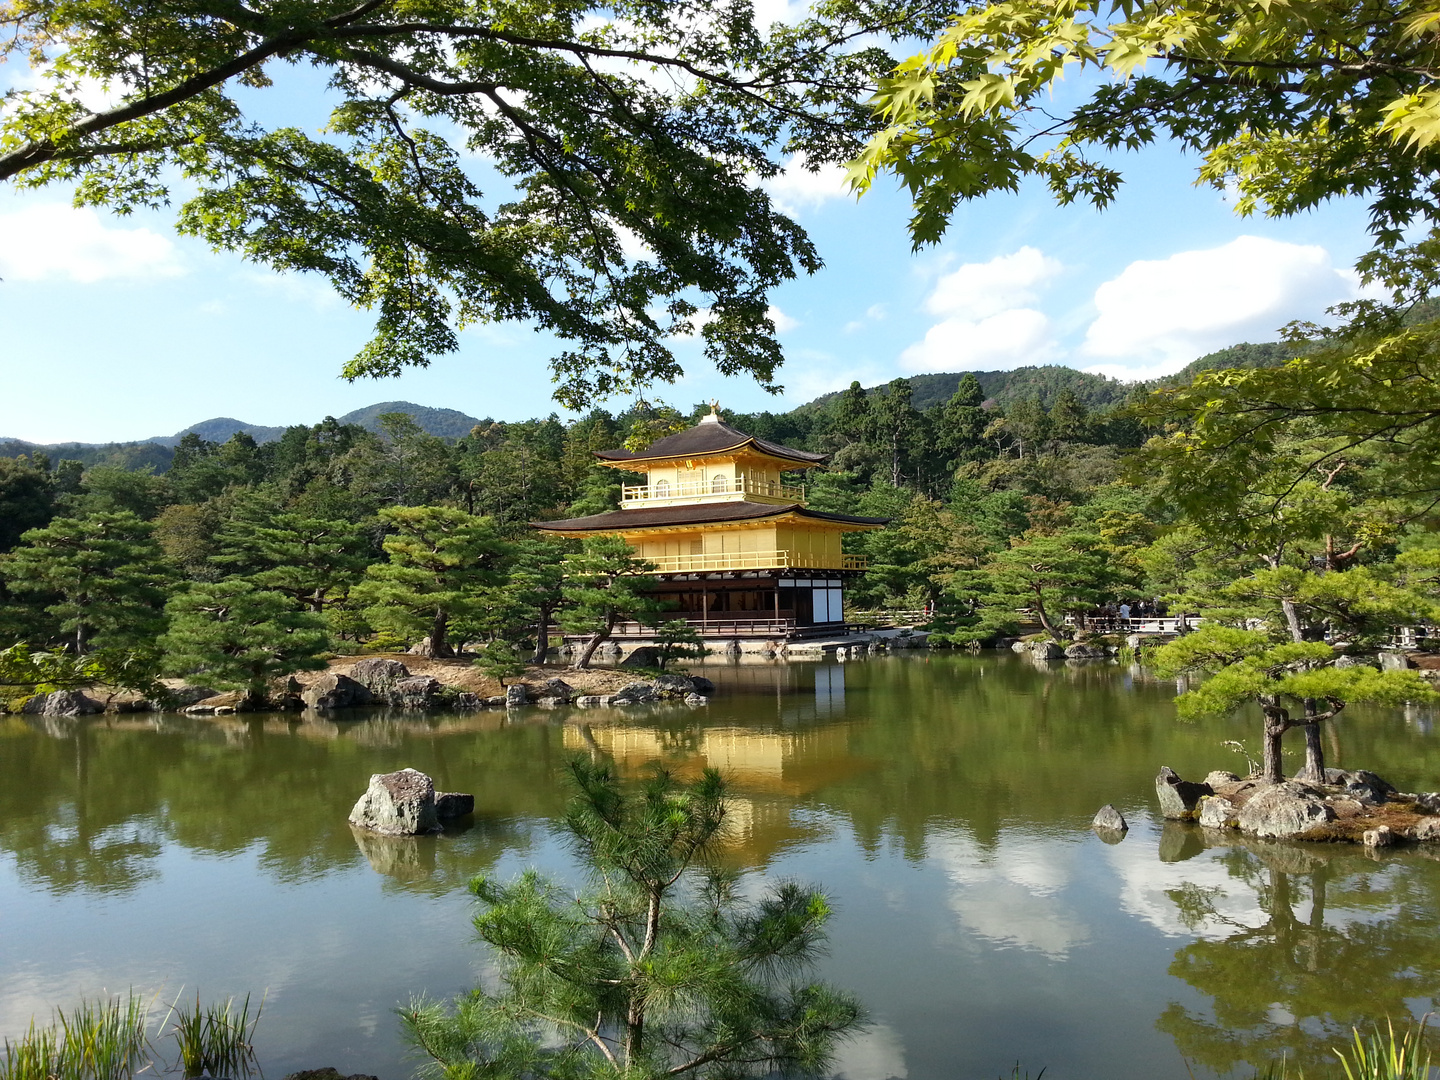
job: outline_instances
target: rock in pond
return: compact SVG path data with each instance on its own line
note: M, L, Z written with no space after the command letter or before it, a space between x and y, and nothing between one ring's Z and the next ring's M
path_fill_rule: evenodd
M1394 844L1394 835L1388 826L1381 825L1374 829L1365 831L1363 835L1363 844L1368 848L1388 847Z
M379 1080L376 1076L365 1074L355 1074L346 1076L331 1066L319 1069L299 1071L285 1076L282 1080Z
M302 690L300 695L307 708L323 710L358 707L371 704L374 700L371 691L359 682L342 674L328 673L321 676Z
M1085 643L1076 643L1064 648L1064 656L1068 659L1099 659L1107 656L1107 651L1103 645L1093 645Z
M505 689L505 703L507 707L522 707L526 705L529 699L528 688L522 683L515 683Z
M1123 832L1128 830L1128 824L1122 814L1111 804L1106 804L1097 813L1092 821L1092 828L1098 831Z
M390 773L372 775L367 789L352 809L349 820L352 824L385 835L415 835L439 831L440 825L437 812L434 786L430 777L411 767Z
M71 717L97 714L103 712L104 706L78 690L59 690L48 694L34 696L25 701L22 707L22 714L50 717Z
M1237 806L1223 795L1211 795L1202 797L1199 804L1198 820L1202 827L1219 829L1236 827Z
M1156 778L1155 786L1162 813L1165 818L1173 820L1194 820L1200 799L1204 796L1215 794L1208 784L1182 780L1169 766L1163 766Z
M467 816L474 813L475 799L474 794L445 792L435 794L435 807L437 817L443 821Z
M691 675L690 679L694 693L702 695L713 695L715 692L715 685L712 680L702 676L697 676Z
M1251 796L1235 817L1240 831L1254 836L1273 838L1292 838L1335 819L1335 811L1308 786L1292 781L1267 786Z

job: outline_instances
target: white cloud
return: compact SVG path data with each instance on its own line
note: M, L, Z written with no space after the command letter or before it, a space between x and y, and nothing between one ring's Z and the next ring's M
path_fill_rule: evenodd
M893 1027L883 1022L872 1021L863 1031L842 1042L839 1047L831 1071L840 1080L903 1080L908 1076L903 1039Z
M831 200L845 197L848 193L843 168L837 165L822 165L813 171L808 168L803 154L797 154L789 160L781 173L763 182L762 186L779 210L786 214L795 215L814 209Z
M951 371L972 368L1005 368L1051 361L1058 355L1049 317L1029 305L1037 301L1039 289L1063 269L1059 262L1028 246L984 263L966 263L940 277L923 304L928 313L943 317L928 330L923 340L908 347L900 356L900 366L909 371Z
M1040 953L1051 959L1064 959L1072 950L1090 941L1091 933L1065 895L1072 879L1071 867L1076 851L1075 845L1019 831L1006 831L991 849L982 848L968 832L954 830L935 833L927 843L927 857L941 867L952 884L948 904L966 930L998 945Z
M887 308L885 304L876 303L868 307L861 318L846 323L843 329L845 333L853 333L863 328L870 322L881 322L887 317Z
M1177 253L1164 260L1138 260L1096 290L1094 303L1099 314L1087 331L1083 352L1096 358L1116 358L1121 364L1107 366L1106 373L1124 372L1130 379L1145 371L1153 373L1172 371L1208 352L1250 338L1272 339L1279 326L1294 318L1317 318L1326 306L1354 294L1354 283L1333 266L1324 247L1286 243L1254 236L1243 236L1216 248Z
M106 225L95 210L54 203L32 205L0 215L0 279L19 280L65 279L86 284L109 279L129 280L176 276L185 273L177 248L170 239L143 227L119 228Z
M1010 255L1000 256L983 263L968 263L941 277L925 302L925 309L932 314L969 320L978 320L1033 303L1037 298L1036 289L1061 271L1061 263L1026 245Z
M1002 369L1031 364L1042 364L1055 359L1058 354L1048 317L1035 309L1017 308L974 321L958 318L946 319L932 326L921 341L906 348L900 358L900 367L913 372Z
M767 309L767 316L774 325L776 333L787 333L797 328L801 325L799 321L788 315L776 306L771 305Z

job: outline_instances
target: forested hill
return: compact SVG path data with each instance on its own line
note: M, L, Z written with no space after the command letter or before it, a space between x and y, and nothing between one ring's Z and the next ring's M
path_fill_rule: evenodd
M224 443L237 433L247 434L259 444L277 441L284 435L287 427L259 425L228 417L216 417L189 426L174 434L135 442L103 443L70 442L55 444L37 444L23 440L0 438L0 457L17 457L42 452L53 461L76 460L87 466L104 465L127 469L152 468L157 472L166 472L172 460L174 448L186 434L195 434L207 442ZM402 401L381 402L338 417L340 424L352 424L379 434L381 415L398 412L409 414L424 433L451 440L461 439L482 421L457 410L429 407Z
M1251 368L1283 363L1292 354L1290 348L1279 343L1234 345L1196 360L1180 372L1152 383L1130 383L1058 365L1034 366L974 373L987 400L1003 409L1017 402L1033 400L1048 409L1062 391L1068 390L1090 411L1119 405L1138 390L1188 383L1199 371L1226 367ZM128 469L150 468L159 473L169 469L174 448L185 435L192 433L211 443L223 443L239 432L262 444L280 440L287 428L252 424L229 417L216 417L190 426L175 434L129 443L72 443L41 445L15 439L0 439L0 457L15 457L42 452L53 462L67 459L79 461L86 466L105 465ZM380 433L379 417L388 413L407 413L424 433L451 441L465 438L481 420L458 410L427 407L404 401L387 401L356 410L338 418L340 423ZM912 407L922 412L949 401L966 372L911 375ZM768 422L788 432L791 417L808 431L805 416L822 409L838 395L825 394L787 413L769 417ZM872 395L884 389L879 386L867 390Z
M1068 389L1089 408L1100 408L1122 402L1129 394L1132 384L1058 365L1022 367L1006 371L959 372L916 375L907 379L912 391L912 406L922 411L947 401L952 397L965 374L974 374L988 400L1002 406L1021 399L1035 398L1048 407L1059 392ZM838 396L837 392L824 395L800 407L805 409L821 406ZM873 394L883 388L878 386L867 389Z
M1030 366L1004 371L973 371L987 400L1004 407L1021 400L1038 399L1042 406L1049 407L1061 391L1069 389L1087 408L1094 409L1121 404L1136 391L1161 386L1187 385L1200 371L1225 368L1254 368L1278 365L1293 356L1292 348L1282 343L1241 343L1201 357L1173 375L1149 382L1127 382L1059 365ZM915 375L909 378L913 406L922 411L950 400L966 372ZM837 392L824 395L800 407L804 409L823 405L838 396ZM866 389L873 394L884 388L877 385Z

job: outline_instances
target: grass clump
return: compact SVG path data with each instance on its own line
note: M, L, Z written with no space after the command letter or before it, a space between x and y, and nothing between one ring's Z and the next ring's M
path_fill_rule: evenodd
M170 1031L179 1048L181 1066L186 1077L213 1076L248 1076L255 1066L254 1033L263 1009L263 1002L251 1013L251 1000L248 994L237 1008L234 997L202 1007L197 990L194 1008L179 1003L178 997L169 1014L175 1018Z
M1347 1080L1429 1080L1431 1067L1431 1052L1424 1039L1427 1017L1409 1025L1397 1034L1393 1021L1388 1021L1384 1032L1377 1026L1367 1037L1363 1037L1358 1029L1354 1029L1352 1045L1345 1049L1334 1051L1342 1064Z
M0 1049L0 1080L130 1080L147 1062L148 1040L146 1034L148 1009L143 1000L134 995L84 1002L68 1013L58 1010L50 1027L38 1028L32 1020L29 1030L15 1044L6 1039Z

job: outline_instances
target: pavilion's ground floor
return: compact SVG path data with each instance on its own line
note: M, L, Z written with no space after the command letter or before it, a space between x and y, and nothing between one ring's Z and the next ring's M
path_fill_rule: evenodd
M827 570L761 570L686 574L657 574L656 596L667 603L666 619L684 619L704 638L763 637L791 638L845 633L845 594L854 572ZM617 638L642 638L654 636L654 630L632 622L618 627Z

